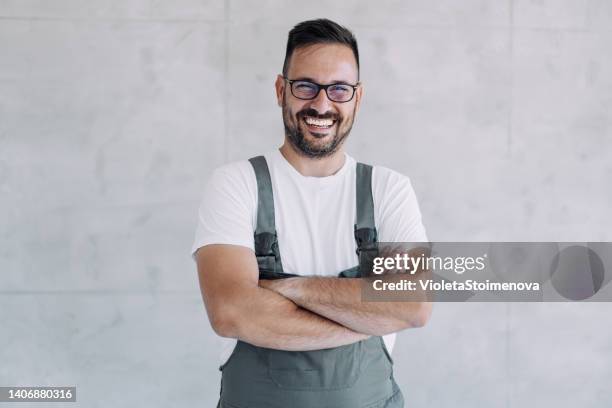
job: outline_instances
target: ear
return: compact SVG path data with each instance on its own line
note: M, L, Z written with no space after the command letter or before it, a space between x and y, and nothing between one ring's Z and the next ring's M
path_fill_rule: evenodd
M281 107L283 102L285 89L285 81L282 75L278 74L275 82L275 86L277 101L278 106Z
M363 85L361 82L358 87L355 91L355 101L356 105L355 108L355 112L356 114L359 110L360 105L364 90Z

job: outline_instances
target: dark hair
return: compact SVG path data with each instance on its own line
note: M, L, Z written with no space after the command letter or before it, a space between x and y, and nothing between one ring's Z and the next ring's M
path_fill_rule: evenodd
M328 19L316 19L302 22L298 24L289 32L283 69L283 75L287 75L289 61L295 49L314 44L343 44L348 46L352 49L357 64L358 76L359 74L359 58L357 42L352 32L346 28Z

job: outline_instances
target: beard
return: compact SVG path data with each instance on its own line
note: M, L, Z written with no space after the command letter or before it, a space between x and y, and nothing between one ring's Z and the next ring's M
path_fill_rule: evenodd
M285 134L290 143L298 153L306 157L320 159L334 154L340 148L350 132L354 121L355 107L350 117L345 118L338 114L328 112L324 114L319 114L315 109L304 109L293 115L290 111L285 101L283 101L282 110ZM329 134L314 133L307 130L303 120L305 116L308 116L320 119L331 119L335 121L333 126L335 129ZM331 140L322 144L319 140L331 136ZM311 138L315 138L315 140L306 139L304 132L308 132Z

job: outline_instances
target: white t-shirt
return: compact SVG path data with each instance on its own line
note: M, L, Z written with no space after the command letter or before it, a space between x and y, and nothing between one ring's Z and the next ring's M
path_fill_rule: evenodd
M325 177L307 177L300 174L282 155L278 149L264 155L269 168L272 184L276 227L281 258L284 272L300 275L336 276L341 271L358 265L354 235L356 211L356 161L347 154L342 168L333 175ZM201 203L192 254L193 258L198 248L210 244L230 244L244 246L254 250L254 234L257 212L257 187L255 173L249 161L245 160L222 166L216 169L207 183ZM426 242L427 238L416 197L408 177L384 167L374 165L372 175L372 187L376 227L379 242ZM220 338L222 342L220 364L226 362L236 343L236 339ZM396 334L384 335L384 341L390 353L393 348Z

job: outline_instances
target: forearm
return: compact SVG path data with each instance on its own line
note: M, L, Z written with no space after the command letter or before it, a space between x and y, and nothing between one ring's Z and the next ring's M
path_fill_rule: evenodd
M300 307L290 300L275 292L261 287L257 287L231 298L233 314L229 330L224 334L228 337L233 337L257 346L282 350L302 351L329 348L353 343L369 337L368 335L356 332L340 324Z
M382 335L413 327L421 327L429 316L431 309L431 304L426 302L411 302L389 301L363 302L362 298L361 285L363 280L356 278L310 277L300 277L268 282L269 288L276 291L291 300L296 304L301 307L340 324L357 332L373 335Z

